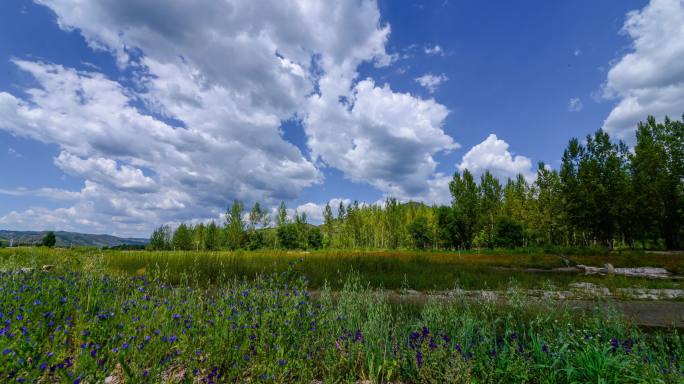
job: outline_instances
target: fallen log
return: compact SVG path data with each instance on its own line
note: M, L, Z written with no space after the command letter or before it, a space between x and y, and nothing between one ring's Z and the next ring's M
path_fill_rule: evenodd
M595 274L602 275L617 275L631 277L637 277L666 279L675 278L672 273L663 268L655 267L622 268L616 268L609 264L605 264L605 267L595 267L583 265L578 265L575 267L586 275L591 275Z

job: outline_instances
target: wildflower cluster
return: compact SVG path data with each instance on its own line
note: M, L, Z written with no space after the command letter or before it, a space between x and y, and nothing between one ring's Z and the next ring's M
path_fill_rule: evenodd
M502 308L486 308L460 303L429 303L418 313L391 306L384 294L352 283L339 292L308 292L306 280L290 272L257 279L251 282L229 281L201 289L189 282L170 285L154 277L119 277L106 274L83 274L79 272L30 273L0 272L0 382L100 382L113 375L132 383L186 381L207 383L244 381L282 383L329 379L333 381L356 380L422 382L583 382L614 381L621 377L681 382L684 342L675 332L647 334L613 319L590 317L583 319L565 316L560 323L543 314L528 313L515 317Z

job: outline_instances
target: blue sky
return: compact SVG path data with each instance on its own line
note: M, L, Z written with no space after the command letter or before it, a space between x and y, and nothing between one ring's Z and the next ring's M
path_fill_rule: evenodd
M425 1L347 1L334 4L323 1L199 1L191 7L180 1L94 1L82 4L74 0L0 1L0 163L0 229L62 229L145 237L156 224L218 220L232 198L274 206L281 200L316 220L325 201L356 200L373 203L390 196L436 203L449 202L447 183L454 171L467 168L478 174L487 168L502 179L521 173L531 181L540 160L556 168L567 140L604 128L615 137L631 143L636 122L648 115L680 117L684 109L684 3L680 0L625 1L550 1L492 2L445 0Z

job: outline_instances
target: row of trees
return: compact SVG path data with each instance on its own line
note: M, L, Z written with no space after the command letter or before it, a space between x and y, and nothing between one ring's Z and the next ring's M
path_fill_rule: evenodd
M246 215L243 203L237 200L228 209L225 216L225 222L221 227L213 221L207 224L202 223L195 225L180 224L173 232L168 225L164 225L154 230L147 248L155 250L191 250L248 249L253 250L265 248L312 249L323 247L323 237L319 228L308 223L306 214L295 214L292 220L288 217L286 204L281 203L275 219L275 227L271 227L271 215L257 202Z
M565 246L616 245L660 247L671 249L682 247L684 212L684 122L666 118L661 124L652 117L638 126L635 147L631 151L623 142L613 142L607 133L601 130L581 141L572 138L563 154L560 170L556 171L540 162L534 181L528 181L521 175L503 184L487 170L478 180L467 170L455 173L449 185L452 201L449 206L430 206L414 202L402 203L390 197L381 205L341 204L337 207L325 206L323 214L324 222L319 228L308 224L305 215L296 214L290 221L285 205L281 204L272 227L270 215L256 203L247 216L239 200L233 203L226 214L226 223L220 227L214 223L192 226L180 225L173 234L168 227L161 227L153 233L150 248L200 249L241 248L254 249L272 247L305 249L322 247L345 248L426 248L441 249L561 245Z

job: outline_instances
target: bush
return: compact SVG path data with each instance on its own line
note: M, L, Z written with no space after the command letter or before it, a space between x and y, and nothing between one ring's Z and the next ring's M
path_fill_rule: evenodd
M319 228L317 227L311 227L308 231L308 238L307 240L308 244L308 248L315 249L321 248L323 244L323 236Z
M299 244L297 230L296 226L293 224L285 224L277 227L277 235L279 243L282 248L289 249L295 249L299 248Z
M255 250L263 248L264 244L264 237L262 232L257 230L252 230L247 233L246 239L247 247L249 250Z
M323 242L323 237L320 228L303 223L295 223L282 224L277 230L277 235L280 246L286 249L316 249L321 247Z

